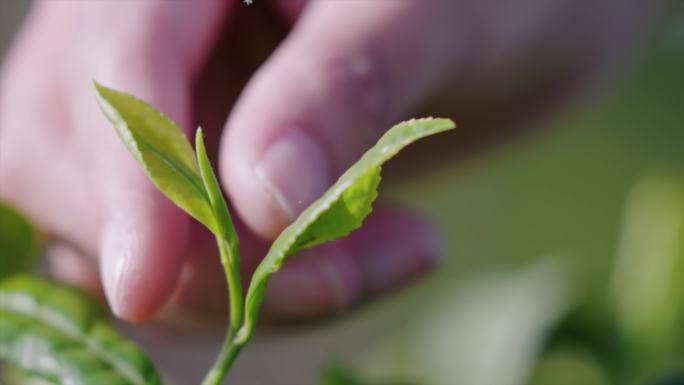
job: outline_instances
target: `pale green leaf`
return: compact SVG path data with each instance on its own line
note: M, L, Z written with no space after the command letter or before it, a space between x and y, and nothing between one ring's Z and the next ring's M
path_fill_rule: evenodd
M372 203L377 195L377 187L380 181L381 165L395 155L403 148L418 139L454 128L454 123L448 119L425 118L412 120L400 123L393 127L356 163L341 176L335 184L310 206L289 226L282 232L272 245L267 255L254 273L246 299L246 318L241 338L249 338L256 319L268 277L278 269L286 258L299 250L341 237L358 228L364 219L372 211Z
M196 132L195 143L197 160L199 167L201 178L210 201L216 222L219 237L228 242L228 244L237 249L238 239L227 205L220 187L207 155L203 137L203 132L200 126Z
M145 102L131 95L108 88L95 82L98 103L107 117L111 121L120 137L134 157L142 166L156 187L172 201L190 215L216 233L217 229L215 222L209 197L204 187L198 166L191 146L183 132L173 121Z
M0 281L0 359L38 379L42 379L47 383L83 385L96 384L113 384L153 385L160 383L160 378L146 354L136 346L122 338L108 323L104 310L96 298L78 290L59 283L35 277L20 275L10 277Z

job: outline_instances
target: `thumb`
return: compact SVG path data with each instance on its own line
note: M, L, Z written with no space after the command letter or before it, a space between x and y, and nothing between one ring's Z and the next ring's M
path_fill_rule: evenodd
M454 37L447 32L454 21L447 22L443 7L451 7L451 2L376 1L371 3L361 2L314 2L308 6L292 33L250 82L236 106L228 123L221 150L221 172L234 205L250 228L262 236L269 238L274 237L333 182L335 178L377 140L384 130L426 94L445 71L453 53Z
M190 219L157 190L127 150L95 105L89 82L84 82L89 90L78 88L83 95L75 101L90 100L92 108L84 109L76 102L74 116L83 117L80 123L94 154L89 175L91 184L97 190L100 228L99 239L100 270L105 294L115 315L131 321L141 321L154 314L174 292L187 255ZM130 92L154 105L184 127L189 127L192 116L191 105L191 84L194 77L209 53L225 11L225 4L217 2L202 5L180 4L132 4L116 9L121 10L108 30L114 38L112 44L117 48L104 52L105 62L97 61L89 75L110 86ZM129 44L125 37L135 32L134 44ZM112 16L102 14L102 7L96 10L98 16ZM144 23L135 18L142 14ZM140 32L133 27L144 28ZM179 37L169 40L168 36Z

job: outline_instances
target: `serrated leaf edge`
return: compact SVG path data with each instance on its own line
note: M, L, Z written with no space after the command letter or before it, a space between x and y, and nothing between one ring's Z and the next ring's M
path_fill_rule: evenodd
M21 315L29 319L44 323L50 327L55 329L84 346L121 373L132 383L138 385L145 385L147 384L144 378L140 376L136 370L110 354L99 346L88 339L87 333L83 333L78 330L71 327L70 323L61 317L55 315L50 308L43 305L27 292L5 291L0 288L0 310L2 310ZM104 322L96 318L89 324L89 330L91 330L99 323Z

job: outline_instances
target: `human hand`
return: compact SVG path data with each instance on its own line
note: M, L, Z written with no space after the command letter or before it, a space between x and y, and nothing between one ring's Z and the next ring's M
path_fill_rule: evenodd
M548 109L549 96L568 95L601 72L636 37L637 22L648 20L655 2L625 8L615 0L614 6L528 0L506 10L494 1L466 2L434 1L317 2L307 5L291 33L253 78L232 111L220 148L220 174L233 206L246 226L238 223L246 271L255 265L267 244L284 227L392 124L438 94L458 101L452 108L475 117L485 108L520 110ZM124 149L95 105L90 81L93 77L108 85L134 93L156 105L187 129L191 129L193 88L224 23L228 21L237 4L210 2L200 4L52 2L37 4L3 69L0 96L0 196L16 204L59 240L49 251L54 271L67 280L97 288L97 272L82 255L94 256L99 261L105 292L115 314L130 320L142 320L154 313L168 300L182 308L222 308L226 298L222 275L210 236L158 193ZM271 280L265 304L272 314L289 317L315 316L343 308L365 294L379 292L417 275L436 262L440 241L431 223L404 208L385 206L376 211L361 230L344 240L311 250L292 260ZM281 11L295 20L303 6L294 2L281 1ZM487 117L490 125L508 124L509 116Z

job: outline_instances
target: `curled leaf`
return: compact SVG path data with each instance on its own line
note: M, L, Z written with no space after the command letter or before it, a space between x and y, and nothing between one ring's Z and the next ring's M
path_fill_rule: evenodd
M28 373L35 378L41 378L48 383L71 384L125 384L142 385L159 384L160 380L150 360L138 347L126 341L108 325L104 311L96 299L75 289L53 282L35 277L18 275L0 281L0 359L7 362L22 372Z
M241 338L247 339L251 335L269 276L278 270L285 259L299 250L342 237L361 226L362 222L371 212L373 202L377 195L377 187L380 181L381 165L398 153L402 148L419 139L454 128L454 122L448 119L426 118L406 121L396 125L384 134L381 139L339 178L337 182L316 201L300 214L298 218L279 235L272 245L266 256L254 273L246 298L246 308L244 328Z

